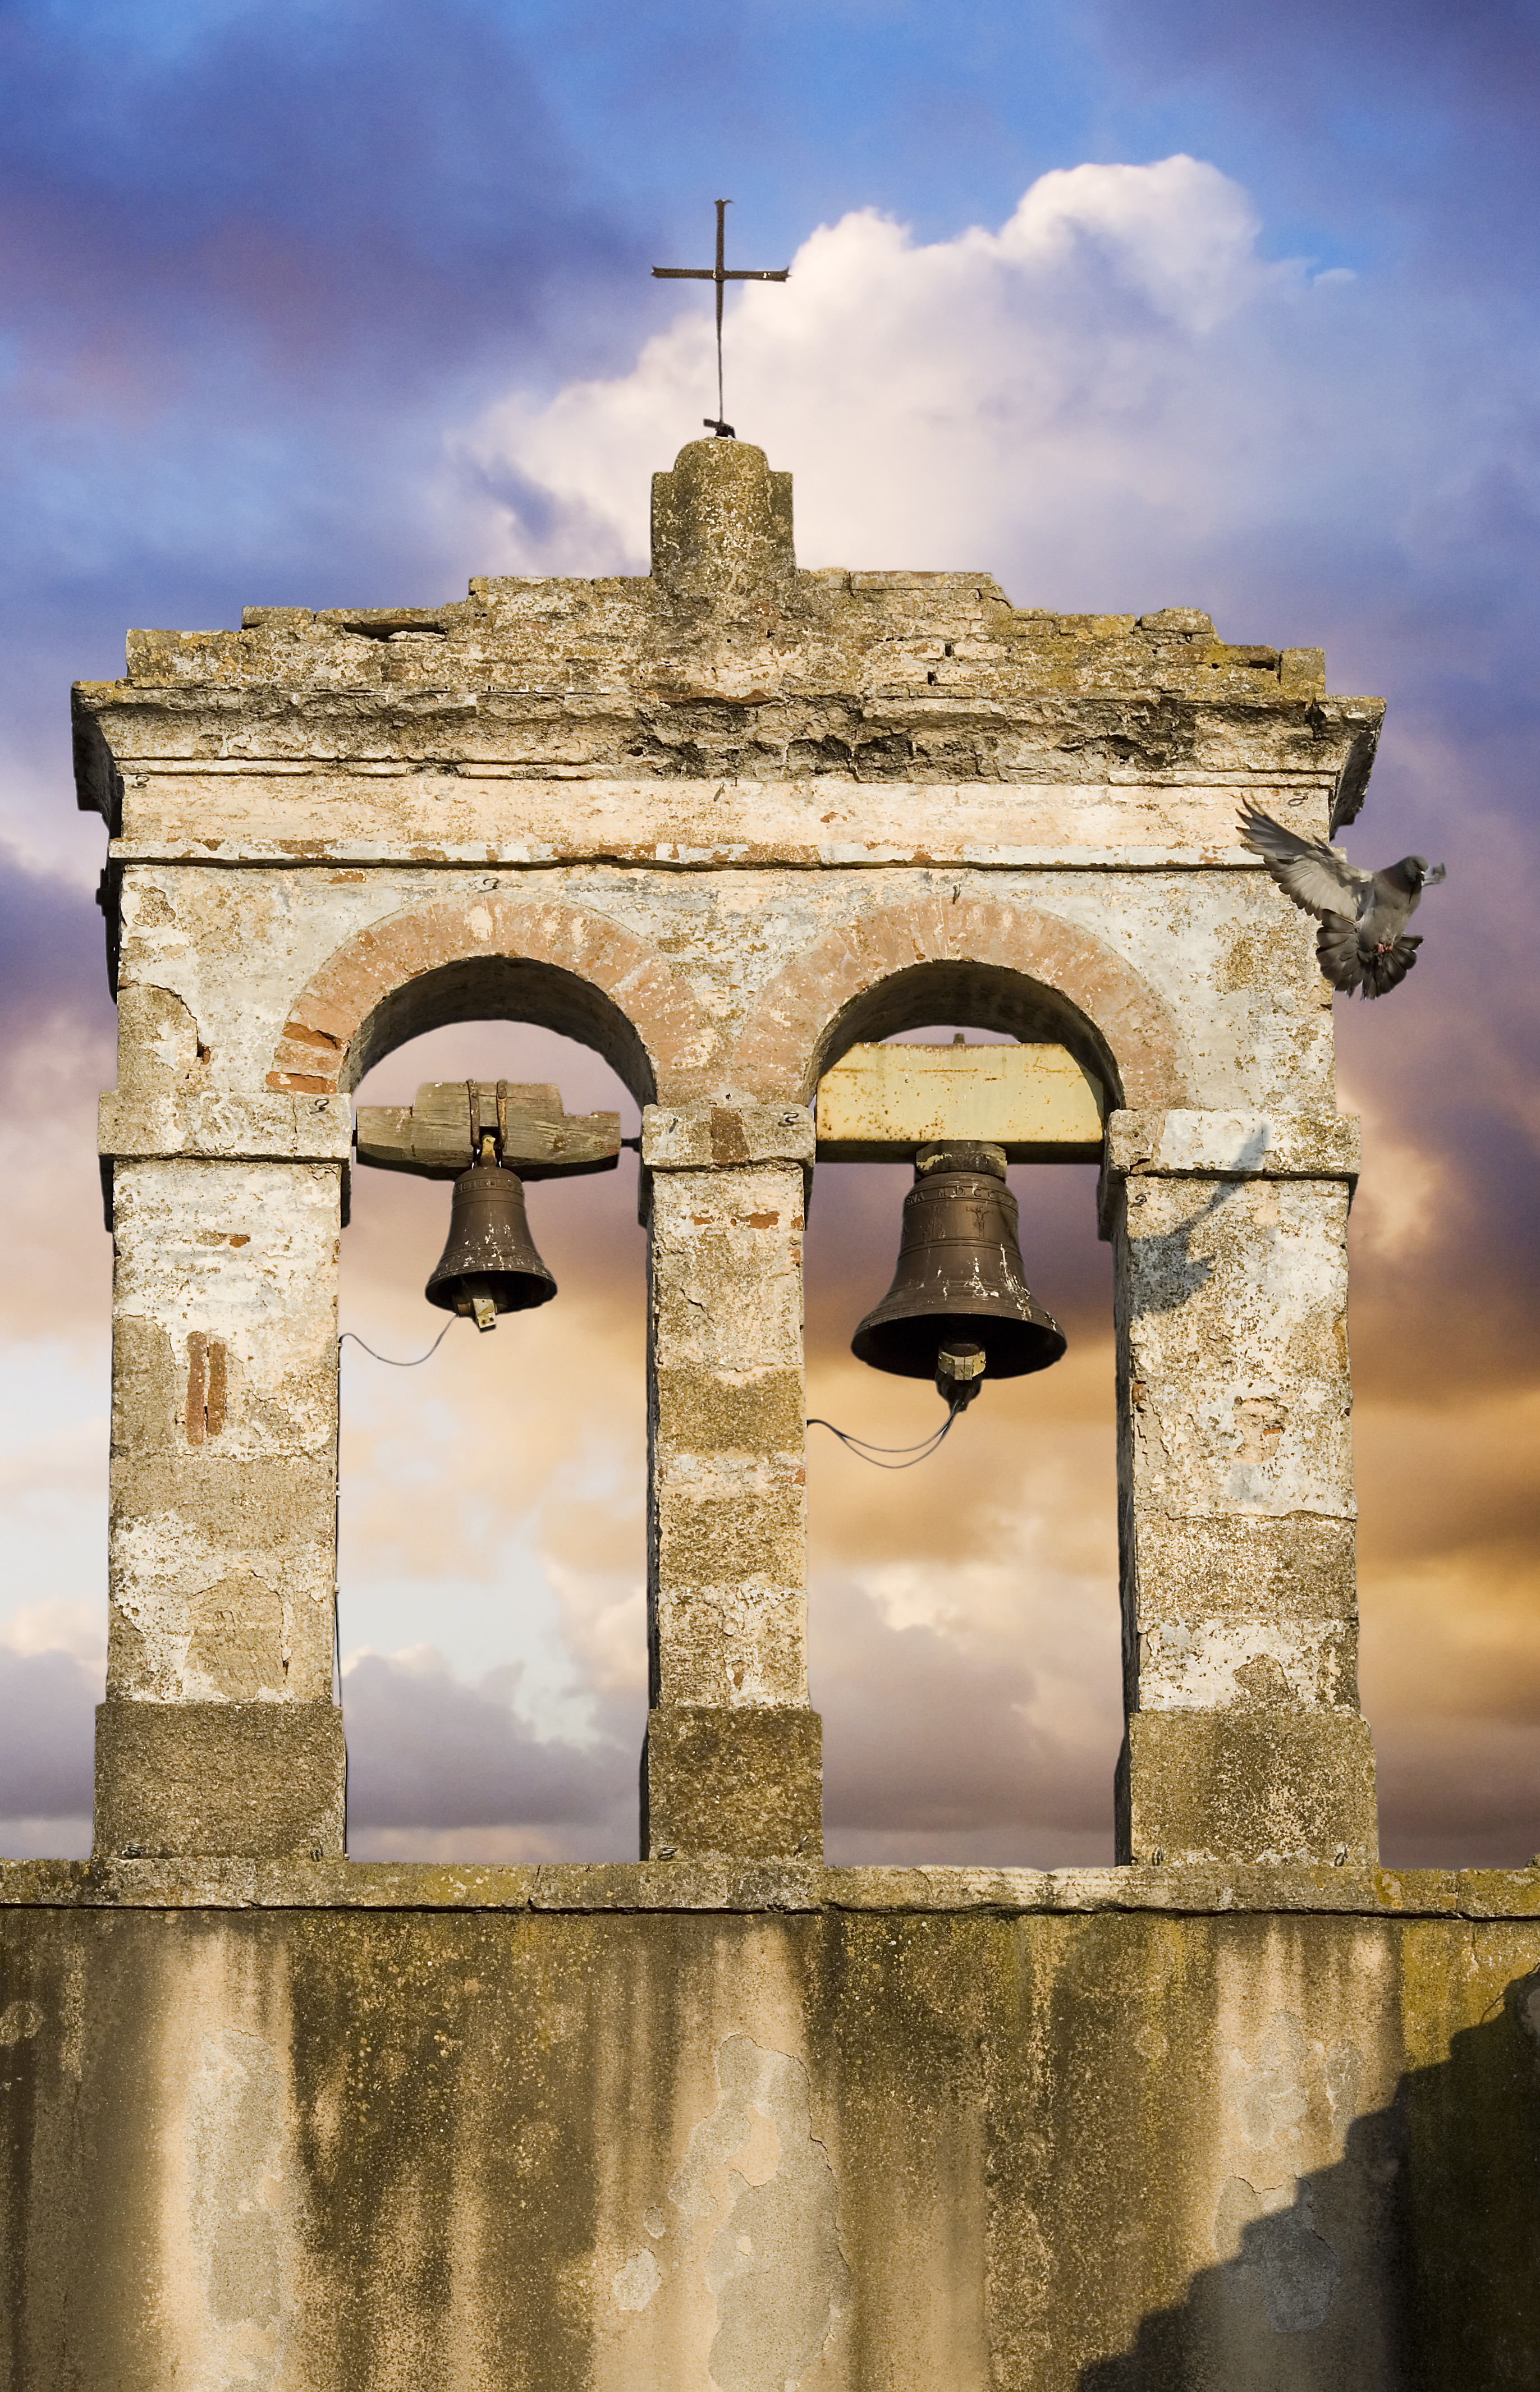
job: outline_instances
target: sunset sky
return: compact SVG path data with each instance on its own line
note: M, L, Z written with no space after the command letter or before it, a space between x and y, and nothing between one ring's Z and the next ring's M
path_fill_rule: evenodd
M74 811L68 684L119 674L128 626L233 626L243 604L437 604L482 573L644 571L647 480L715 410L708 293L650 280L651 264L707 262L715 197L731 193L730 261L794 271L729 305L727 415L793 476L802 564L988 569L1018 604L1119 611L1202 605L1228 639L1326 647L1329 688L1386 697L1388 727L1352 854L1446 859L1417 972L1383 1005L1338 1005L1340 1102L1364 1116L1365 1169L1352 1219L1364 1699L1379 1754L1384 1852L1394 1862L1524 1861L1540 1847L1540 1570L1536 1570L1540 807L1540 344L1535 0L1282 0L1252 11L1205 0L0 0L0 378L4 637L0 655L0 1851L77 1853L89 1844L91 1717L103 1677L110 1244L101 1226L94 1108L115 1066L96 886L103 826ZM461 1322L421 1371L396 1372L345 1346L341 1618L356 1855L630 1857L643 1706L643 1254L631 1157L615 1176L530 1192L531 1227L563 1289L557 1304L480 1340ZM837 1859L1107 1860L1119 1722L1109 1261L1094 1230L1094 1172L1016 1171L1029 1275L1072 1340L1053 1373L988 1391L933 1462L897 1478L865 1470L817 1430L809 1452L812 1696L824 1715L829 1852ZM809 1410L897 1445L932 1425L936 1397L851 1361L848 1335L891 1275L904 1173L822 1168L809 1233ZM393 1357L421 1353L441 1325L421 1296L447 1225L446 1190L359 1171L343 1262L343 1324ZM398 1051L359 1093L398 1102L429 1076L555 1079L570 1110L629 1102L598 1058L541 1032L472 1024Z

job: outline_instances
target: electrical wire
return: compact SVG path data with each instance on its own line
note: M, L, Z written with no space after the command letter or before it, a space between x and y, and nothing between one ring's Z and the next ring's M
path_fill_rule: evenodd
M946 1438L964 1407L956 1401L950 1404L947 1420L938 1430L910 1447L882 1448L822 1418L808 1418L805 1427L822 1426L858 1458L886 1470L899 1470L912 1467L930 1457ZM418 1368L434 1355L458 1316L451 1316L431 1347L422 1355L408 1359L382 1355L354 1332L343 1332L338 1340L339 1346L351 1340L371 1358L392 1368ZM906 1456L901 1460L886 1458L892 1456Z
M820 1418L809 1418L805 1421L806 1427L823 1426L859 1458L875 1466L888 1470L907 1469L930 1457L949 1434L964 1406L954 1400L950 1406L946 1422L939 1429L915 1446L893 1449L878 1447ZM909 1460L878 1459L887 1455L909 1455Z
M375 1359L391 1367L407 1368L419 1367L433 1357L459 1316L453 1314L431 1346L423 1355L408 1359L383 1356L366 1343L356 1332L342 1332L338 1339L339 1352L343 1345L350 1340L360 1345L362 1350Z

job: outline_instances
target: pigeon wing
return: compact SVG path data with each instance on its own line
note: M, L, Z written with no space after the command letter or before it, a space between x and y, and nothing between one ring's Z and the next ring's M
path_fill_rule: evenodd
M1334 916L1356 919L1373 883L1373 874L1350 863L1343 852L1321 840L1304 839L1253 806L1244 809L1239 819L1242 843L1262 858L1271 876L1297 904L1320 920Z

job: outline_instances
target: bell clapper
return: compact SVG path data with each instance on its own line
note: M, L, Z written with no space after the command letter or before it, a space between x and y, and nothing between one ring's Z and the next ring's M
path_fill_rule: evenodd
M953 1411L964 1410L981 1390L988 1360L983 1346L973 1341L954 1339L942 1346L937 1355L936 1387Z
M496 1331L497 1314L494 1295L486 1280L466 1280L460 1287L456 1308L459 1316L473 1319L479 1332Z

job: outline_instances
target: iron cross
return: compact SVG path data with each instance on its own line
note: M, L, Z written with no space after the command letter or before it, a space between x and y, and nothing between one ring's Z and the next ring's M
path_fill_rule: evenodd
M717 211L716 263L714 268L699 269L654 267L651 270L656 279L697 279L712 280L716 287L716 333L718 373L718 418L702 420L719 437L735 437L733 427L724 421L722 370L722 333L724 285L727 280L757 280L783 283L789 277L789 269L769 270L727 269L725 266L725 209L732 202L718 199L715 203Z

